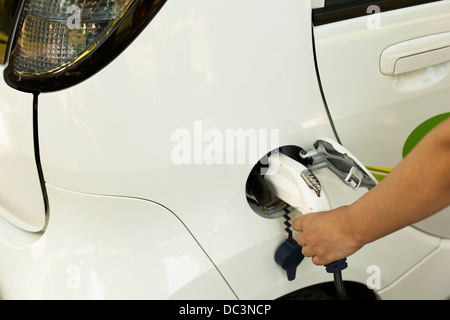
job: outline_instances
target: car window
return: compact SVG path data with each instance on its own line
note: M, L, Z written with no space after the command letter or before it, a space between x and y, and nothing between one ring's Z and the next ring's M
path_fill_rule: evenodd
M354 0L326 0L325 2L325 6L329 6L341 4L352 2L356 1Z
M325 0L324 7L314 9L313 11L312 18L314 26L316 26L354 18L367 15L374 12L367 9L377 6L378 12L382 12L400 9L443 0Z
M8 38L14 19L15 12L20 1L18 0L0 0L0 64L3 64L5 61L5 57L6 49L8 41Z
M368 1L360 0L325 0L325 7L327 7L337 5L344 5L344 4L348 5L352 3L355 4L360 4L365 2L366 5L369 4L384 3L397 4L397 6L402 6L415 5L429 2L433 2L434 1L412 0L372 0Z

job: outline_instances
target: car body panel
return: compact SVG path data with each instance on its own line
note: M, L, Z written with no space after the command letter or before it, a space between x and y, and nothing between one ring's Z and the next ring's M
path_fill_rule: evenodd
M438 248L429 255L413 268L409 270L390 286L378 292L385 299L396 300L421 299L436 300L449 299L449 295L448 288L450 284L450 277L447 271L450 257L450 243L448 239L442 239Z
M71 192L49 186L48 193L51 200L51 217L45 234L23 235L24 231L0 221L0 253L2 257L8 257L0 267L0 290L2 299L176 299L180 298L205 299L212 298L235 299L235 296L218 271L180 220L172 213L162 206L145 200L116 197L95 196Z

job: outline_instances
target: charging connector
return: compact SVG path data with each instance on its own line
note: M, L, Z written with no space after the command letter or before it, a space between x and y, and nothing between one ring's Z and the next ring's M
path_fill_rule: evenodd
M269 188L275 196L292 206L303 214L313 212L330 210L331 206L325 191L317 178L307 167L288 156L280 153L269 156L269 168L264 176L264 178Z
M269 157L269 169L264 177L267 185L274 195L304 214L314 212L330 210L331 206L325 191L316 176L306 166L283 154L279 153ZM303 259L301 252L301 247L289 236L287 240L279 247L275 255L275 261L287 271L288 278L291 282L295 277L295 271L297 267ZM346 295L342 278L342 270L348 267L345 258L329 264L325 266L327 272L334 274L334 280L337 292L340 299L346 299Z

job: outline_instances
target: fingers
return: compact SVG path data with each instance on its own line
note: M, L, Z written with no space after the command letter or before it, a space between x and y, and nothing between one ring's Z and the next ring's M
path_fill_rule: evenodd
M312 224L319 215L320 217L320 213L316 212L317 213L310 213L307 215L303 215L299 217L294 220L292 226L294 230L299 232L296 238L297 242L302 248L302 254L306 257L312 257L312 262L316 265L324 265L329 262L330 258L326 256L322 250L323 246L318 244L317 233L315 228Z
M303 223L303 219L304 221L305 215L304 217L303 215L295 219L292 225L293 229L296 231L303 231L302 225Z
M306 246L302 248L302 253L305 257L309 257L313 258L310 260L314 263L313 264L320 266L326 264L327 262L326 260L322 259L322 257L318 255L316 255L316 253L307 246Z
M304 247L305 247L307 243L306 244L306 240L303 232L299 232L299 233L296 238L297 243L301 246Z
M300 216L299 218L295 219L292 226L294 230L299 232L299 233L296 238L297 243L302 247L303 247L302 252L303 255L307 257L311 257L313 255L311 254L309 249L306 249L307 243L306 239L305 234L303 231L303 224L304 216Z
M299 232L296 238L297 242L302 248L302 254L306 257L312 257L312 262L316 265L322 265L324 264L321 257L317 255L318 253L314 245L308 245L308 240L314 242L314 240L308 238L308 232L303 232L305 226L308 230L308 221L311 217L303 215L294 220L292 226L294 230ZM311 215L313 214L308 214Z
M297 242L302 248L302 254L306 257L314 257L316 253L311 246L308 246L307 241L305 234L306 233L300 232L297 236L296 238Z
M299 245L303 247L304 247L308 244L308 240L312 240L308 238L308 234L310 237L311 233L311 229L309 226L309 222L313 214L312 213L308 215L310 216L306 216L304 215L299 217L294 220L292 226L294 230L299 232L296 239ZM306 228L307 232L303 232Z
M314 263L313 264L320 266L327 264L333 261L328 258L325 258L319 254L317 254L317 252L311 249L311 247L306 246L302 248L302 253L305 257L309 257L313 258L310 260Z
M316 256L313 256L312 259L313 264L320 266L324 265L328 262L323 262L323 261L320 257Z

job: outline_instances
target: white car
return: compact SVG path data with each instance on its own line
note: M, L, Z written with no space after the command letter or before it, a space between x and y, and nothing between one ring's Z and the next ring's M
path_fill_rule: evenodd
M450 115L450 1L400 0L353 1L349 0L286 0L277 2L262 0L92 0L78 1L0 1L0 59L5 78L0 87L0 299L245 299L336 298L333 276L306 258L288 272L275 257L278 249L290 236L289 220L325 205L335 207L352 203L401 161L427 131ZM450 297L450 208L370 244L347 259L348 267L341 272L345 289L349 299L445 299ZM293 181L271 180L263 173L268 155L281 155L279 166L294 161L284 178L294 173ZM303 167L312 174L305 185L295 173ZM326 166L314 163L324 152L329 159ZM410 174L426 175L428 168Z

